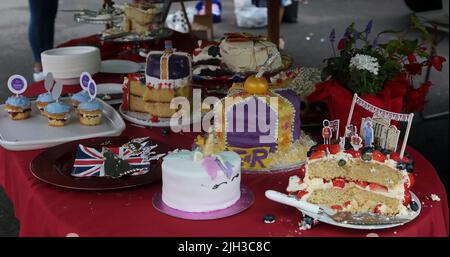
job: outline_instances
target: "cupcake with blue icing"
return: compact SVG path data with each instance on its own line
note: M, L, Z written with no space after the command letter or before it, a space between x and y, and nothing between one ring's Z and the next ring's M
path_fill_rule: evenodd
M42 115L46 115L45 114L44 108L49 104L55 102L55 101L52 96L50 92L46 92L39 95L36 101L36 105L37 107L40 111Z
M44 109L44 114L48 119L48 125L50 126L57 127L61 127L66 125L70 118L70 116L71 106L62 102L57 101L59 102L54 102L47 105Z
M102 115L103 107L102 103L97 100L94 100L85 102L79 104L78 109L80 122L82 125L91 126L95 126L100 124Z
M8 98L5 104L5 109L8 113L11 119L14 120L23 120L29 118L31 114L31 105L29 100L27 97L20 95L15 95Z
M75 110L77 114L79 114L78 110L78 106L82 103L90 101L90 97L88 92L83 90L75 94L71 97L71 103Z

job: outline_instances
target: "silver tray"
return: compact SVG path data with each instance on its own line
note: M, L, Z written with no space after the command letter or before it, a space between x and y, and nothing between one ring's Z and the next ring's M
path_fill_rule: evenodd
M48 126L47 118L41 115L36 106L35 101L31 101L32 113L30 118L23 120L11 120L8 114L4 109L4 105L0 105L0 145L5 148L12 151L19 151L40 149L54 146L66 142L90 138L110 136L119 136L126 127L121 115L112 107L103 101L98 99L103 105L102 125L94 126L85 126L80 124L77 115L72 111L70 119L64 127L54 127ZM67 98L62 100L67 102Z

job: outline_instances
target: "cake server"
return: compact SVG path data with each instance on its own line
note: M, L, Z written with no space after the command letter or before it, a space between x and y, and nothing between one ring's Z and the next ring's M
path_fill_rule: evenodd
M358 225L377 225L400 224L405 223L409 221L409 219L396 217L393 217L371 213L354 213L343 211L338 212L330 208L309 203L305 201L299 200L292 196L287 195L273 190L266 190L265 195L268 199L284 204L301 209L301 210L309 212L323 216L327 216L336 222L343 223Z

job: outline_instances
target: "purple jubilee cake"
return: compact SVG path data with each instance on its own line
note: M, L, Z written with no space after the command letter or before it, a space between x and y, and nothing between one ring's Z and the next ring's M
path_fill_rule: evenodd
M279 165L289 165L289 162L298 162L298 158L293 157L294 153L293 148L300 145L300 99L294 91L287 89L269 90L263 94L254 94L246 92L242 88L242 84L236 83L232 88L229 94L216 105L215 112L215 120L218 142L219 147L236 152L241 155L242 161L242 168L245 170L272 170Z

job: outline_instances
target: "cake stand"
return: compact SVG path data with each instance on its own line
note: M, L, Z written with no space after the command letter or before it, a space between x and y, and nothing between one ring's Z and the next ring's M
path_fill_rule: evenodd
M254 196L250 189L245 186L241 186L241 196L237 202L231 206L227 208L219 210L207 212L187 212L175 209L168 206L162 201L162 192L160 191L154 194L152 200L154 208L163 213L173 217L190 220L211 220L223 218L238 214L246 210L253 204L254 200Z

